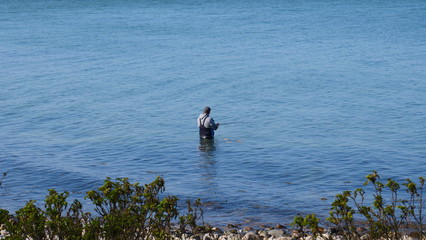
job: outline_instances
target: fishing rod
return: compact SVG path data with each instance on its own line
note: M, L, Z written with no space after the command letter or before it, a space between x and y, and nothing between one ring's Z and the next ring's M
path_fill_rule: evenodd
M220 126L225 125L241 124L246 124L242 122L226 122L224 123L220 123Z

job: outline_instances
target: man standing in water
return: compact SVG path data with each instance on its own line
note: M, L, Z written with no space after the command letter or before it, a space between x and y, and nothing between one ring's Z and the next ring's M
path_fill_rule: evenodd
M217 130L220 124L219 123L215 123L213 119L209 116L211 109L210 107L205 107L202 114L198 117L197 121L199 129L200 138L207 139L213 139L214 135L214 131Z

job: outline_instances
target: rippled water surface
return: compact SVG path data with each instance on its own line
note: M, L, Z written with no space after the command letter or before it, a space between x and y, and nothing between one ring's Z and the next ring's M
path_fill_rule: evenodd
M82 199L86 191L98 188L106 177L128 177L131 181L146 183L158 176L165 177L167 193L176 195L182 200L200 197L206 204L206 220L215 223L241 222L262 223L288 222L297 213L327 214L327 209L335 194L361 186L366 175L374 168L385 177L402 178L424 176L426 163L426 1L274 1L108 1L17 1L1 0L0 8L0 170L8 173L0 190L0 207L15 211L30 199L43 200L49 188L72 191L72 196ZM205 105L212 106L212 116L222 124L213 143L199 142L196 119Z

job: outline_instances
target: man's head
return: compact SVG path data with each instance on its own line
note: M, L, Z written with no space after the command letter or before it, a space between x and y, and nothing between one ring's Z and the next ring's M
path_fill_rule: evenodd
M204 114L210 114L211 108L207 106L206 106L203 111Z

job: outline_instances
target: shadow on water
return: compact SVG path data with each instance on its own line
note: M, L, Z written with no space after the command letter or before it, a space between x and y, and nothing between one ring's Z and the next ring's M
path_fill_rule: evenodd
M214 139L206 139L200 138L200 142L199 147L201 159L200 164L200 168L204 170L202 174L204 176L204 180L210 181L214 181L216 174L215 164L216 162L215 154L216 150L215 141Z
M200 138L200 142L199 149L201 152L202 153L204 153L210 156L213 156L215 151L216 151L215 140L213 139L208 139Z
M200 156L199 167L201 175L201 180L204 192L204 196L203 203L205 207L211 210L220 209L224 207L220 203L220 190L218 186L217 179L217 169L216 162L217 164L216 155L216 143L214 139L204 139L200 138L199 147L200 152Z

